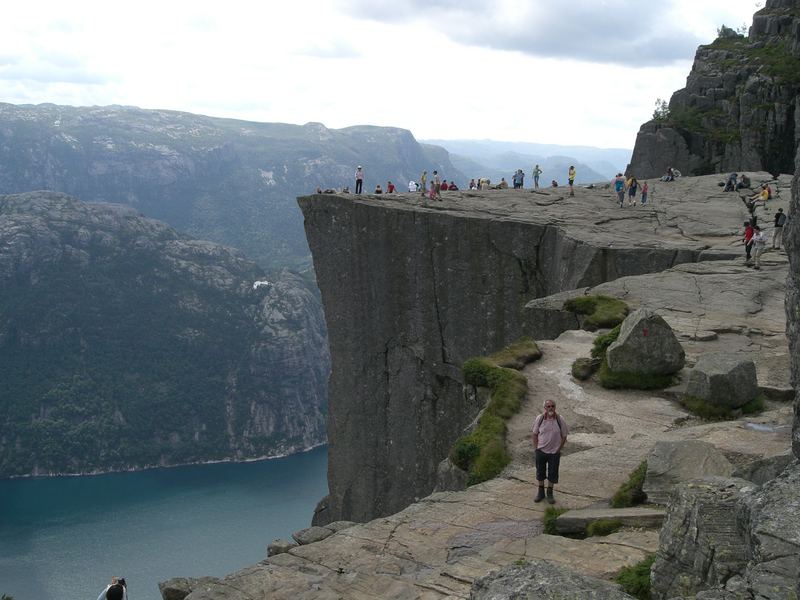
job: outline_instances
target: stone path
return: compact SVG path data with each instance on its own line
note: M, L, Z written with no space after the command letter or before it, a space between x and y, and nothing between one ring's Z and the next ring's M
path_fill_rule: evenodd
M591 383L577 384L568 373L575 357L588 354L593 334L576 331L564 334L557 341L541 342L544 358L525 369L531 393L521 412L509 424L509 441L514 459L501 477L461 492L436 493L389 517L351 527L317 543L298 547L218 581L206 582L189 596L189 600L308 599L372 600L378 598L441 600L467 598L473 580L495 569L529 558L543 558L601 578L611 578L622 566L634 563L655 550L658 542L655 530L626 530L601 538L578 540L542 534L541 518L546 505L532 503L535 476L530 459L529 428L545 397L557 400L558 409L573 429L562 462L562 476L556 492L557 506L575 508L603 505L659 439L705 439L727 452L761 456L779 454L789 445L789 428L752 428L739 421L696 426L680 426L687 416L674 402L645 392L610 392ZM790 423L791 407L777 404L775 409L751 421L781 425Z

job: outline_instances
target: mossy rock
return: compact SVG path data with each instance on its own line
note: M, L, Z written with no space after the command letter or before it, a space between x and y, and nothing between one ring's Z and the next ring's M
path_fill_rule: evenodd
M598 380L601 386L608 389L637 389L644 390L663 389L672 385L675 379L675 375L669 375L649 374L629 372L616 372L611 370L608 366L606 359L604 358L598 370Z
M618 339L621 329L621 323L605 334L601 334L596 337L593 343L593 347L591 351L591 356L595 358L604 358L607 349L612 343Z
M752 415L763 411L765 406L765 397L763 393L757 396L752 400L736 409L726 406L712 404L702 399L689 395L684 395L678 402L691 413L707 421L721 421L738 419L743 415Z
M542 357L542 353L535 341L529 338L521 338L521 339L487 358L496 365L495 366L520 370L526 365Z
M600 328L614 327L624 320L629 311L627 304L621 300L609 296L599 295L588 295L576 297L566 301L563 306L564 310L585 316L582 324L586 329L593 330Z
M580 357L573 362L571 371L574 378L582 381L587 380L596 372L600 365L601 359Z

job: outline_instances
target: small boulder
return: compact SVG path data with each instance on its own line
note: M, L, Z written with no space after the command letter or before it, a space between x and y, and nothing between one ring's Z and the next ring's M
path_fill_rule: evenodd
M643 489L647 496L648 502L664 505L668 504L672 490L678 483L709 476L718 476L727 477L732 475L734 467L721 451L709 443L695 440L657 442L647 461L647 469Z
M333 530L326 527L314 526L297 531L291 535L299 545L304 545L314 543L325 539L333 534Z
M685 395L700 399L712 405L734 409L738 408L754 399L759 393L754 362L750 359L731 353L708 353L700 356L694 368L690 371Z
M297 547L298 543L284 539L275 539L268 545L267 552L267 556L269 557L288 552L291 548Z
M571 371L574 378L582 381L587 380L596 372L600 365L601 359L582 357L575 360L573 363Z
M331 529L335 533L354 526L358 524L356 522L350 521L340 520L342 521L336 521L329 524L324 527Z
M645 375L669 375L677 372L684 366L685 353L672 329L661 316L648 309L638 309L623 320L618 339L608 347L606 355L608 366L612 371L622 373L637 373Z

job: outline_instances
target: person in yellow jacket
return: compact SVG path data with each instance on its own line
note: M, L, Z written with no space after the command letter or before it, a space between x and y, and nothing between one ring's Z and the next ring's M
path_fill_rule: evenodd
M570 166L568 172L568 179L570 192L569 196L574 196L574 182L576 175L576 170L574 166Z
M420 186L419 186L422 191L422 197L424 198L426 194L427 190L427 170L423 170L422 174L420 176Z

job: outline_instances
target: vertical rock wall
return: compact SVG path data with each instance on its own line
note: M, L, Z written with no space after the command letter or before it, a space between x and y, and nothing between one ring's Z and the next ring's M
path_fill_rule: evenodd
M410 204L329 195L299 198L325 309L332 357L332 373L329 386L329 499L317 510L316 524L341 519L362 521L396 512L433 489L436 467L481 406L463 395L460 365L469 357L494 351L524 335L538 336L527 324L524 306L531 299L556 292L596 284L616 277L664 270L677 263L697 260L699 251L667 249L608 249L568 238L557 227L494 217L484 212L450 212L422 209Z
M789 213L790 218L784 233L784 241L789 259L789 274L787 278L786 312L787 316L787 333L789 340L792 377L792 383L796 392L794 407L794 422L792 442L792 446L795 457L800 458L800 288L800 221L798 217L800 209L800 148L795 159L797 167L792 187L792 198Z

